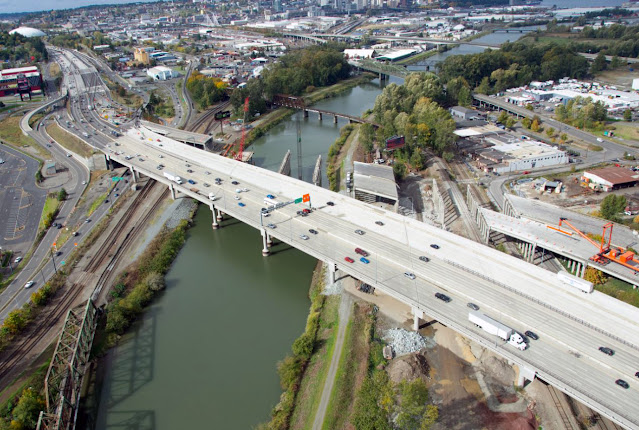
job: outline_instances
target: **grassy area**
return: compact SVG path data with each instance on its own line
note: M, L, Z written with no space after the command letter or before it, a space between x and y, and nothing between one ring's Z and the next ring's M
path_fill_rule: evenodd
M105 74L100 75L108 87L111 91L111 97L118 103L122 105L131 107L136 109L140 107L143 103L143 98L125 88L125 95L121 96L118 92L118 88L122 86L115 83L106 76Z
M12 413L25 389L29 388L33 388L39 392L43 391L45 378L50 362L49 360L32 370L29 376L23 379L19 386L15 386L18 382L12 383L4 390L0 394L0 398L4 399L0 406L0 416L2 420L2 428L23 428L17 426L9 425L9 423L12 419Z
M47 133L58 143L67 149L85 158L89 158L93 154L94 150L80 139L58 126L56 123L52 123L46 127Z
M51 153L36 143L36 141L31 138L24 135L21 130L19 125L21 117L10 117L0 121L0 139L4 141L19 150L30 149L29 154L34 154L41 159L46 159L51 158Z
M108 195L108 191L95 199L89 208L87 212L87 217L91 216L94 211L105 201Z
M615 140L623 139L624 140L630 140L639 141L639 128L632 123L624 122L616 122L609 125L608 130L612 130L614 133L613 137L604 136L602 131L595 132L592 134L596 134L606 139Z
M629 284L621 280L610 277L606 280L608 281L601 285L595 285L596 290L608 295L633 306L639 307L639 291L633 289L631 284Z
M353 316L348 324L343 349L335 379L335 383L327 409L323 428L328 430L349 428L349 420L353 410L356 394L365 376L368 365L368 358L370 347L369 343L372 320L368 317L372 311L371 305L365 305L355 304Z
M12 104L5 104L5 106L1 107L0 108L0 112L6 111L13 108L18 106L18 104L14 103Z
M46 198L44 207L42 212L41 219L39 225L39 231L49 227L45 225L46 220L50 215L49 214L56 212L60 206L60 202L55 195L50 195Z
M431 50L417 54L413 56L397 61L395 64L402 65L407 65L415 63L428 58L437 54L438 50L436 48Z
M553 43L560 46L569 44L573 42L580 43L588 43L598 45L608 45L615 40L605 39L589 39L579 38L579 35L574 33L549 33L539 36L533 33L525 36L519 40L526 43L545 44Z
M321 397L335 346L338 324L338 312L340 300L340 296L328 296L320 317L320 328L317 339L317 347L313 352L301 383L290 425L290 429L311 429Z
M35 114L30 118L29 122L29 126L32 126L30 127L34 128L35 124L41 120L44 116L44 113L39 113Z

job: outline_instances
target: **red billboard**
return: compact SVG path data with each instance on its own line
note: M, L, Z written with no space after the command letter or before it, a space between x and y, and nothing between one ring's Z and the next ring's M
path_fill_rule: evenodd
M392 136L386 140L386 150L390 150L403 147L405 144L405 140L404 136Z

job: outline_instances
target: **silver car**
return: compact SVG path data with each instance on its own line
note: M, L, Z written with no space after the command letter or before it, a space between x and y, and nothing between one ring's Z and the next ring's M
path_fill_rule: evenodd
M409 272L405 272L404 275L410 279L415 281L416 277L413 273Z

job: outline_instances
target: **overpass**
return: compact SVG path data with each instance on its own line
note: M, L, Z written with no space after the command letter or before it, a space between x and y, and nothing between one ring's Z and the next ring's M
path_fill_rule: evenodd
M257 229L262 237L261 252L268 256L273 238L286 243L326 263L333 278L338 270L363 281L411 306L417 328L421 318L434 318L519 366L518 385L537 376L616 422L630 429L639 429L639 382L634 375L639 369L639 309L597 292L586 294L558 281L556 274L457 235L295 179L181 144L142 128L130 130L117 140L119 147L105 150L107 158L132 169L134 179L143 174L167 185L175 198L188 195L209 206L212 212L212 227L218 229L220 218L231 216ZM467 302L477 303L484 313L519 331L532 330L539 334L540 340L531 341L528 349L522 352L469 323ZM260 216L266 194L274 194L278 202L290 202L308 193L313 212L305 218L298 215L300 204L289 204L273 211L267 219ZM170 181L155 167L161 161L164 169L193 182L180 185ZM357 246L370 252L367 265L353 252ZM444 292L453 299L449 304L435 299L435 292ZM597 350L602 345L616 350L612 358ZM614 383L618 377L628 382L631 388L626 390ZM214 185L214 178L221 178L221 185ZM247 188L246 192L236 193L238 187ZM427 256L431 261L420 261L419 256ZM346 262L345 257L356 259L353 263ZM312 228L319 234L308 234Z
M29 124L31 119L35 114L39 113L60 102L66 100L68 93L46 103L35 109L30 111L22 117L20 123L20 127L24 135L26 136L30 135L28 133L34 131Z

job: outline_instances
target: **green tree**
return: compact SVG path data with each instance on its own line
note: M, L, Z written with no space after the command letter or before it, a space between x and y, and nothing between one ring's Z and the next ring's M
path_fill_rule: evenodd
M531 104L526 104L525 108L530 111L534 111L534 106Z
M513 129L517 122L514 117L508 117L508 118L506 121L505 126L510 129Z
M417 430L420 426L423 416L426 411L426 403L428 399L428 390L424 381L420 379L416 379L410 382L405 381L401 381L398 387L398 392L400 401L398 407L398 412L395 421L399 428L409 430Z
M546 134L549 138L554 136L555 132L555 129L553 127L549 127L546 131Z
M591 282L595 285L599 285L603 284L608 280L605 274L599 270L593 267L587 267L584 275L584 279Z
M623 211L627 203L625 196L621 195L610 194L603 199L600 205L600 213L602 217L609 220L614 221L618 219L618 214Z
M623 64L623 63L617 55L614 55L611 60L610 67L612 69L616 69L622 66Z
M590 71L593 74L606 70L607 66L606 58L604 52L600 51L597 55L591 66Z
M430 430L437 420L439 416L439 411L437 406L431 404L426 406L426 410L424 412L419 430Z
M43 398L34 388L29 387L24 389L16 406L12 412L13 421L17 424L19 429L31 429L37 426L40 411L44 409L45 403ZM13 422L12 423L12 427L14 427Z
M531 124L530 129L535 132L539 132L540 130L540 125L538 120L536 119L534 119Z
M521 122L524 128L529 129L531 128L532 120L529 118L526 117L522 119Z
M626 109L624 112L623 116L624 120L625 121L629 122L632 121L632 112L630 109Z
M62 188L58 193L57 197L59 201L65 201L68 195L66 190L64 189L66 188Z
M502 111L501 111L499 116L498 117L497 121L503 124L505 124L507 121L509 117L508 113L504 110Z
M560 138L561 140L561 141L565 143L568 139L568 135L566 133L562 133Z

